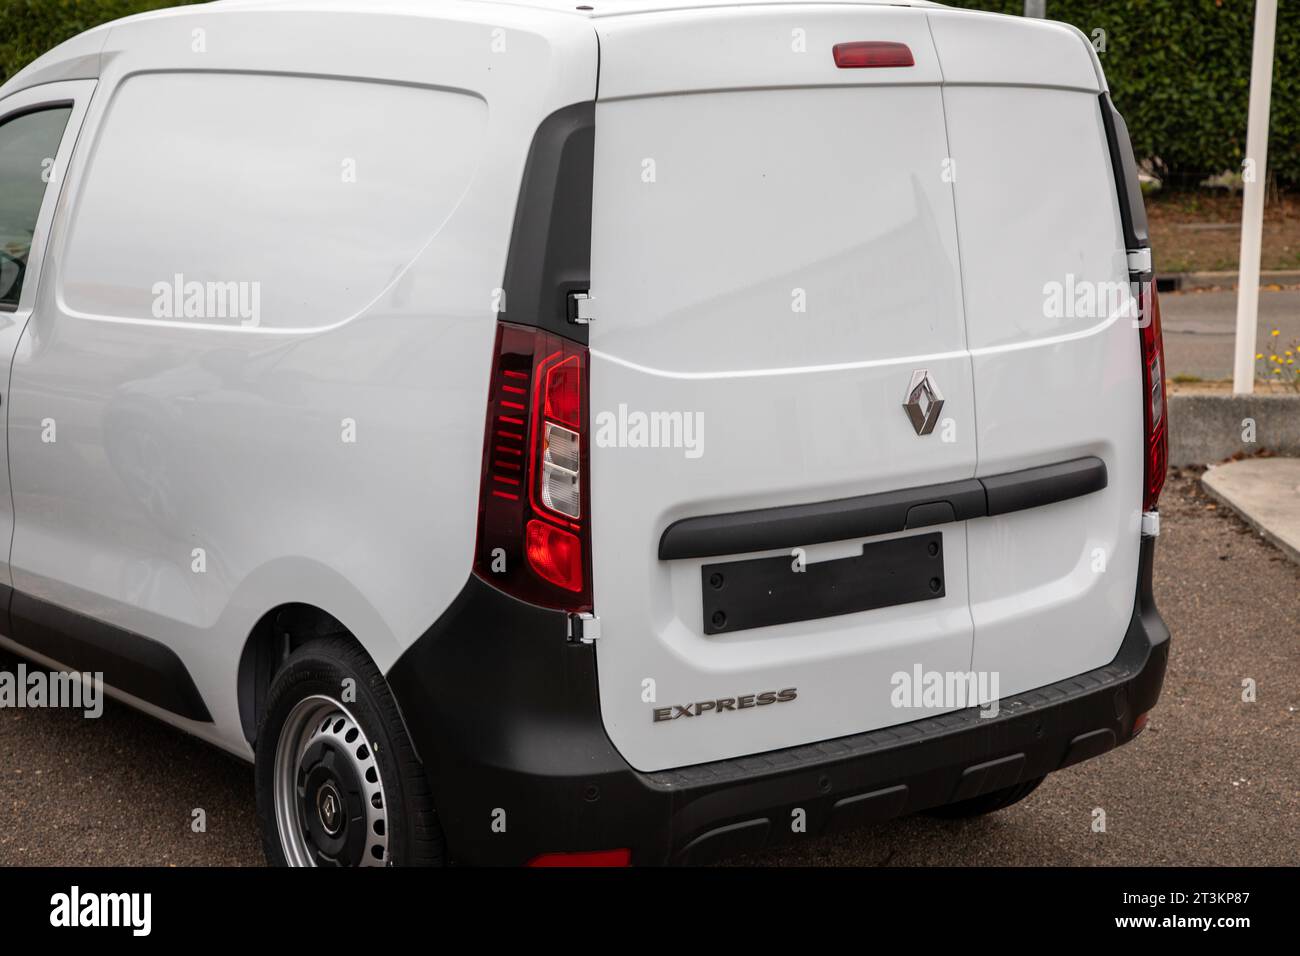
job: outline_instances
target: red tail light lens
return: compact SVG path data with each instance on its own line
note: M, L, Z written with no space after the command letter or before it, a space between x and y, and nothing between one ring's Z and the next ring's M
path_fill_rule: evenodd
M581 375L582 365L577 356L569 356L551 366L547 373L545 389L545 413L547 418L576 429L579 423L581 392Z
M526 552L529 564L534 571L547 580L569 591L581 592L583 585L582 541L577 535L544 521L534 519L529 522L527 528Z
M1154 280L1148 280L1141 283L1139 292L1140 332L1144 389L1145 457L1144 510L1149 511L1155 510L1165 481L1168 463L1168 425L1164 354L1159 299Z
M498 588L531 603L575 612L591 610L590 532L585 503L589 499L587 421L587 349L575 343L535 328L499 323L491 382L483 462L475 574Z
M915 65L913 54L907 44L891 41L863 41L836 44L833 48L834 60L838 68L870 68L911 67Z
M616 849L612 850L566 853L548 853L537 856L527 864L531 867L629 867L631 863L630 849Z

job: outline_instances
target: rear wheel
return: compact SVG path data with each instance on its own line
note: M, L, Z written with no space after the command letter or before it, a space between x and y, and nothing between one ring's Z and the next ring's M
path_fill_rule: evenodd
M1036 778L965 800L933 808L924 812L930 816L945 819L962 819L976 817L995 812L1010 806L1022 800L1032 793L1046 778L1041 776Z
M348 637L336 635L306 644L290 654L271 685L266 714L258 733L256 768L258 811L266 857L271 864L285 866L369 866L439 864L444 862L443 842L425 773L415 754L386 680L362 649Z

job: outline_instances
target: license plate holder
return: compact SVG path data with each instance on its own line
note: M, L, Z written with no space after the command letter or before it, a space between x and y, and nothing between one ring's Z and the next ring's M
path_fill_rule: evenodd
M704 633L710 635L830 617L944 597L946 592L942 533L938 532L863 544L861 554L846 558L805 564L799 572L794 554L764 558L708 564L701 568Z

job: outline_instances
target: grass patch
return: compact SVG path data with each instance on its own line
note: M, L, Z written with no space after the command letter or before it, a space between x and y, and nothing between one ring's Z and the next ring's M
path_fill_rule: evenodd
M1242 198L1222 192L1203 191L1187 192L1156 191L1147 195L1146 200L1156 266L1160 273L1216 271L1237 271L1239 264ZM1300 269L1300 196L1284 195L1266 205L1263 241L1262 268L1266 271Z

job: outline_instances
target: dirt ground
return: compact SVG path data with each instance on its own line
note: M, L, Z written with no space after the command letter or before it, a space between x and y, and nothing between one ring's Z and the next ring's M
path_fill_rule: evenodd
M1201 271L1234 271L1238 269L1242 201L1240 195L1204 191L1192 193L1163 194L1158 191L1146 197L1156 267L1161 274ZM1300 196L1283 196L1266 205L1263 245L1262 268L1266 270L1300 270Z

